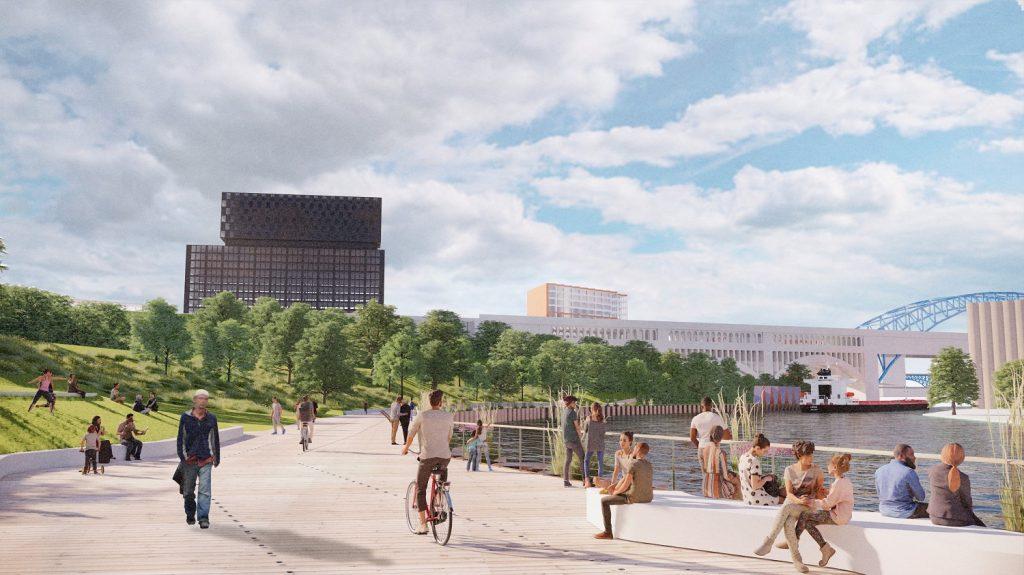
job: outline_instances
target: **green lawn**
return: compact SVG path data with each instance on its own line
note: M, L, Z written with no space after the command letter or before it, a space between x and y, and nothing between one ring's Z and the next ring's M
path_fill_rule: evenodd
M297 397L295 390L287 385L284 374L258 368L249 373L234 376L231 386L200 371L198 360L182 366L172 364L167 376L163 372L163 366L124 350L35 342L9 336L0 336L0 390L34 390L27 384L45 368L51 368L58 377L76 372L82 389L97 393L98 397L85 400L59 398L55 415L38 408L26 414L29 398L0 398L0 453L77 446L92 416L101 415L108 432L112 432L130 409L130 405L120 405L106 399L115 382L121 382L121 392L131 403L137 393L146 398L151 390L157 393L162 411L155 416L137 415L140 426L151 428L145 439L156 440L175 436L177 416L191 401L191 392L200 387L211 392L211 406L223 427L240 424L249 429L269 428L269 408L273 395L281 398L286 416ZM321 405L321 415L337 414L340 410L361 409L365 400L371 409L387 407L400 390L397 382L390 390L370 385L369 369L359 368L360 382L348 393L330 397L326 405ZM440 385L454 406L478 400L475 392L453 382ZM418 400L430 387L428 383L410 379L405 382L405 395ZM525 401L547 401L547 394L539 388L527 388ZM56 381L55 390L66 391L66 382ZM481 393L479 401L493 399Z

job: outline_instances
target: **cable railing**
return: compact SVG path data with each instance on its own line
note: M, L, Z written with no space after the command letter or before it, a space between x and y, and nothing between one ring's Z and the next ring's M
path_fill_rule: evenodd
M494 464L526 470L561 474L561 463L556 470L552 462L564 461L564 454L554 452L560 448L560 428L509 424L489 424L488 429L488 447ZM655 466L655 482L658 489L680 490L700 494L702 477L696 449L691 445L689 436L638 433L634 433L634 441L647 441L652 448L648 457ZM992 469L992 465L1003 466L1007 461L994 457L968 456L961 468L971 475L975 510L992 526L1003 526L1000 494L1003 490L1001 470ZM874 481L874 470L892 458L892 451L836 446L815 445L815 453L848 453L857 457L849 475L855 486L856 509L877 511L877 498ZM762 472L781 475L783 469L793 462L791 444L774 442L762 460ZM453 440L453 452L466 457L462 449L476 424L461 422L456 424L458 431ZM751 444L749 440L734 439L721 442L729 446L730 458L734 465ZM610 477L617 443L605 441L609 449L605 453L605 478ZM933 453L915 453L918 461L940 461L940 455ZM609 431L605 435L618 438L620 431ZM1024 465L1024 460L1010 460L1011 465Z

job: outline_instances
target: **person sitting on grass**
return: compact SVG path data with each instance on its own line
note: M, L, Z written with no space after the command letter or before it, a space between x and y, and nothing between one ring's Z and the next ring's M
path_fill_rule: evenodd
M124 403L125 397L121 394L120 389L120 381L112 387L110 394L110 400L117 403Z
M613 471L610 481L599 477L595 479L596 485L601 488L601 494L608 494L618 481L622 479L628 472L628 468L632 461L632 456L634 449L634 433L631 431L622 431L619 437L619 448L614 455L614 464Z
M132 409L136 412L144 414L147 414L149 410L146 407L142 400L142 395L137 393Z
M613 488L611 494L602 497L601 501L604 526L604 531L595 534L595 539L613 539L611 517L611 506L616 505L643 503L650 503L653 499L653 467L646 457L650 449L646 442L641 442L636 447L633 454L633 460L621 481Z
M147 400L146 409L150 412L158 412L158 401L155 392L150 391L150 396L148 402Z

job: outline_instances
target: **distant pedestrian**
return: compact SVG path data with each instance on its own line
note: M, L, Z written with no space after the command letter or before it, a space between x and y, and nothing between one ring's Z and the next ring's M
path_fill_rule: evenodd
M55 396L53 388L53 380L65 380L66 378L53 376L53 371L47 368L42 371L41 375L30 381L28 385L37 385L37 390L33 399L28 408L28 412L31 412L37 401L41 398L45 398L51 414L53 413L55 406Z
M67 380L68 386L68 392L78 394L81 398L85 398L86 392L80 389L78 385L78 381L76 375L73 373L69 373Z
M80 447L80 451L83 451L85 455L85 463L82 472L83 475L88 474L91 465L93 474L97 474L97 456L100 446L100 439L99 428L95 425L89 425L87 432L82 438Z
M307 432L307 443L312 443L312 433L313 423L315 419L315 411L313 402L309 400L309 396L304 396L299 404L297 411L297 420L300 426L300 445L302 442L302 436L301 427L305 425Z
M584 463L585 487L594 487L594 481L590 474L590 468L591 458L596 455L598 472L597 477L602 477L604 470L603 463L605 436L607 429L607 423L603 414L602 404L596 402L591 405L591 413L586 422L585 434L586 444Z
M581 467L584 462L584 455L581 443L582 433L576 409L579 400L574 396L568 395L562 398L566 408L563 413L562 428L563 440L565 448L565 458L563 468L563 487L573 487L570 480L571 466L574 454L580 459Z
M368 414L368 402L364 400L363 404L364 414Z
M691 420L690 437L691 444L698 449L698 455L704 452L703 448L709 444L711 431L717 426L721 426L724 431L722 439L727 440L732 439L732 435L724 418L713 409L713 402L710 397L704 396L701 402L702 412L696 416ZM705 461L701 460L702 468Z
M402 430L403 438L403 444L408 436L408 430L410 422L411 410L408 400L403 400L403 401L399 409L399 423Z
M278 428L281 428L281 434L285 434L285 428L281 423L282 407L277 397L275 396L272 401L271 413L270 413L272 421L273 429L272 435L278 434Z
M473 431L465 447L464 451L467 471L479 471L479 447L480 431L482 427L482 423L478 420L477 426Z
M219 431L216 416L208 411L209 392L200 388L193 396L193 408L181 414L177 437L177 452L183 477L182 491L187 525L195 525L197 518L201 529L209 528L209 515L211 496L211 481L212 469L220 465L220 454ZM195 496L198 485L198 498Z
M482 420L478 420L477 424L477 428L479 432L478 441L477 466L478 466L481 459L486 459L488 469L489 473L493 471L491 460L489 445L489 438L488 425L483 423Z
M391 405L387 414L387 417L391 426L391 445L398 445L396 439L397 433L400 423L399 419L403 396L399 395Z

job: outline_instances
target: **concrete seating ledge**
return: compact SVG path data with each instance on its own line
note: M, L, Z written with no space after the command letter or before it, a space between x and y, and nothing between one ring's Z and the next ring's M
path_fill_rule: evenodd
M928 520L887 519L876 512L855 511L851 523L843 526L819 526L822 535L837 551L827 566L869 575L956 573L1022 573L1024 568L1024 534L995 529L975 527L954 528L934 525ZM772 527L778 507L753 507L737 501L713 500L676 491L656 491L652 503L611 506L613 534L617 539L750 557ZM586 489L588 521L600 530L603 524L599 489ZM800 538L800 549L805 564L814 569L821 553L812 538L805 534ZM789 551L775 548L764 558L790 562Z
M67 448L63 449L25 452L0 455L0 480L8 475L56 468L81 469L84 464L84 454L77 448ZM164 459L177 456L176 449L176 438L144 442L142 453L143 461ZM235 426L220 430L221 446L239 441L244 437L243 426ZM112 449L115 459L110 464L125 464L124 457L125 447L112 441Z
M14 390L4 390L0 392L0 397L20 397L33 398L36 392L35 390L28 391ZM63 392L54 392L54 395L59 398L80 399L80 395L76 393ZM86 392L85 397L95 397L98 395L93 392ZM42 403L42 398L39 403Z

